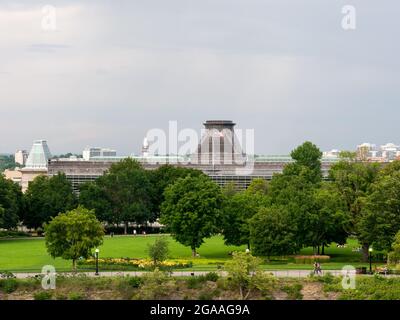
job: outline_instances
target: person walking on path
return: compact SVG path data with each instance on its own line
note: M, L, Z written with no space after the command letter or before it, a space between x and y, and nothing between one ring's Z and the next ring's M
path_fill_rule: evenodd
M316 261L315 260L313 265L314 269L313 273L314 271L314 275L318 273L318 266Z
M322 276L322 272L321 265L318 261L317 266L317 274L321 274Z

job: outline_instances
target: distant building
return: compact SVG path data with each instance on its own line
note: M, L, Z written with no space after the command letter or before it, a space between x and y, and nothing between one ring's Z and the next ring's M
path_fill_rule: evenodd
M150 154L148 140L144 139L142 147L142 156L90 156L90 149L86 148L86 159L81 161L72 161L68 159L52 159L49 163L48 175L53 176L60 172L64 173L72 185L75 192L79 192L79 185L96 179L109 169L112 164L129 157L138 161L148 170L156 169L164 164L201 170L222 187L231 182L239 189L247 188L253 179L258 178L270 180L275 173L281 173L284 167L294 160L288 155L276 155L256 156L245 154L235 135L234 128L235 124L231 121L223 120L209 120L204 123L205 131L198 144L198 148L193 154L183 155L160 155ZM332 164L338 162L339 158L333 155L322 158L322 173L326 177Z
M22 178L22 174L21 169L17 168L15 170L7 169L3 172L4 175L6 179L12 180L13 182L19 184L17 185L21 185Z
M51 158L51 154L47 144L47 140L35 140L32 147L26 162L25 167L20 171L22 172L21 183L22 191L24 192L27 190L29 182L33 180L36 177L43 174L47 176L48 168L48 163Z
M90 147L86 147L83 151L83 155L82 153L83 158L85 161L89 161L94 158L97 157L115 157L117 154L116 150L106 148Z
M29 153L25 150L17 150L15 153L15 162L16 164L21 166L25 166Z
M324 152L323 153L323 157L334 158L335 158L339 157L340 151L336 149L332 149L332 150Z
M379 146L369 143L364 143L357 146L357 158L362 161L377 162L390 162L397 159L400 155L400 146L396 145L393 143L389 143Z

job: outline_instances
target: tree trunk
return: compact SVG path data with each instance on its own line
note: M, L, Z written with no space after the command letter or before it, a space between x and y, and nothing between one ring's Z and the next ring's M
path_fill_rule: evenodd
M74 272L78 271L76 269L76 259L73 259L72 262L73 268L73 272Z
M127 235L128 227L128 222L125 222L124 225L124 234Z
M192 256L195 257L196 257L196 248L193 248L192 246Z
M318 244L317 250L317 254L320 255L320 246Z
M322 246L322 250L321 254L324 255L325 254L324 249L325 251L325 246L323 242Z
M367 244L363 244L362 249L362 261L364 262L368 262L369 256L369 251L368 253L369 245Z

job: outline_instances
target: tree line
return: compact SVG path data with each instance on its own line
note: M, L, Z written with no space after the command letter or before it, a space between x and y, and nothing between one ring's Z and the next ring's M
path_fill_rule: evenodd
M205 239L216 234L222 234L227 245L247 245L255 255L270 256L294 254L304 247L313 247L316 254L324 254L325 248L333 242L344 244L349 236L356 237L363 248L364 258L368 257L368 248L390 251L396 235L400 228L400 161L384 164L359 162L347 151L342 159L330 168L328 180L323 179L321 169L321 152L312 142L306 142L290 152L293 162L285 166L282 173L274 175L270 182L255 178L246 190L239 191L233 183L221 188L199 170L165 165L153 170L146 170L136 161L129 158L112 165L106 173L95 181L81 185L78 198L73 192L71 185L63 174L50 177L40 176L30 183L27 192L23 195L17 185L0 176L0 228L14 229L19 222L31 228L40 228L58 214L75 208L79 205L94 211L97 219L108 224L123 224L126 232L129 223L142 224L159 220L177 241L191 248L194 255Z

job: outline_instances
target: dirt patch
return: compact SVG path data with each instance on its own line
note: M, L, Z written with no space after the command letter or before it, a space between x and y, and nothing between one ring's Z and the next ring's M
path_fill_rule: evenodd
M272 292L272 296L274 300L287 300L288 298L288 294L286 292L279 290Z
M336 299L336 295L332 293L325 293L323 290L323 285L322 283L314 282L305 282L301 291L301 292L303 296L303 300L334 300Z

